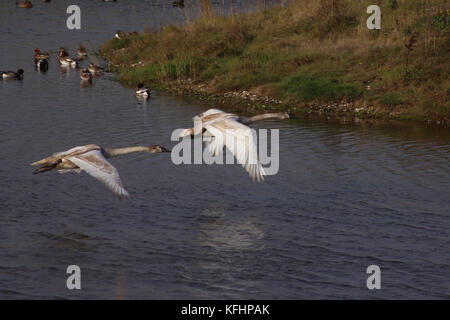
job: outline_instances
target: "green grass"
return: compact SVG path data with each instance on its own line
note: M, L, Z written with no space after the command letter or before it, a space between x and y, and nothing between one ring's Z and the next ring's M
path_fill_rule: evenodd
M333 79L332 80L318 77L314 77L308 74L300 74L287 77L281 82L280 87L282 93L286 96L294 96L297 100L305 102L315 100L326 100L331 101L342 98L352 99L360 97L361 93L361 89L352 84L346 83Z
M404 102L403 98L399 95L395 93L389 93L382 95L379 100L382 104L388 107L396 107L394 106L400 105Z
M235 13L229 16L207 14L182 25L169 25L156 32L146 32L120 40L112 38L99 52L114 65L119 73L119 80L130 85L143 82L160 87L177 80L190 79L207 84L210 93L224 93L229 91L246 90L267 95L293 104L334 101L344 99L353 101L357 104L373 106L379 113L388 112L410 119L429 119L436 120L449 119L449 78L448 51L450 39L448 2L441 0L390 0L378 1L382 11L382 30L370 30L366 29L366 8L374 1L330 0L306 1L292 0L290 4L250 13ZM414 33L418 35L407 60L408 52L406 47ZM141 61L145 66L134 68L130 66Z

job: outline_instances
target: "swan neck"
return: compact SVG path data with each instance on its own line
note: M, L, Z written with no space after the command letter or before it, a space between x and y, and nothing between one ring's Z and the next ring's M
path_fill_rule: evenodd
M248 117L242 117L242 122L247 124L266 119L284 119L285 117L284 113L265 113L267 114L254 115L256 116Z
M126 154L138 152L149 152L149 148L148 147L140 146L134 146L134 147L114 148L106 148L104 151L106 157L113 157Z

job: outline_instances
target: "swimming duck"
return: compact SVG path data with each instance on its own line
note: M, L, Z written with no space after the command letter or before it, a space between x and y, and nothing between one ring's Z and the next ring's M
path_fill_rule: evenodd
M181 1L176 1L172 2L172 5L175 7L184 7L184 0L179 0Z
M23 75L24 73L23 69L18 69L17 72L9 71L4 71L0 72L1 78L6 79L12 79L21 80L23 79Z
M31 2L32 1L27 0L23 2L17 2L16 0L16 6L20 8L32 8L33 6Z
M75 60L67 56L62 56L64 57L59 57L59 61L62 66L75 68L77 65L78 64L77 60Z
M39 70L43 71L47 71L48 69L49 64L48 63L48 59L37 59L39 60L35 60L36 68Z
M123 186L120 178L117 169L105 159L117 156L137 152L158 153L171 151L160 145L148 146L139 146L120 148L103 148L94 144L75 147L63 152L56 153L51 156L30 164L34 166L40 167L32 172L36 174L56 169L60 173L69 173L67 172L77 173L84 171L104 184L115 194L120 197L128 197L129 195Z
M58 56L60 57L64 57L68 56L68 54L65 48L64 47L60 47L59 49Z
M78 61L77 59L73 59L69 57L66 51L63 47L60 47L58 56L60 64L65 67L69 66L73 68L77 67Z
M137 86L136 90L135 88L135 94L136 96L147 97L151 95L151 89L149 88L144 86L144 84L140 83Z
M87 52L85 48L81 46L80 46L78 50L77 51L78 56L78 60L82 60L87 56Z
M92 81L93 76L91 72L87 69L85 68L80 70L80 78L84 81L90 81L88 82Z
M38 48L34 49L34 61L36 68L40 70L45 71L48 69L48 64L49 54L46 52L41 52Z
M190 129L185 129L180 133L180 137L192 136L199 134L208 139L203 140L212 156L222 153L224 146L229 150L248 173L254 182L256 181L260 182L264 180L265 172L258 158L257 146L257 142L250 128L246 124L265 119L289 119L290 115L287 112L263 114L251 117L241 117L235 114L226 112L216 109L210 109L192 118L194 122L194 127Z
M96 64L90 63L88 66L88 70L94 75L100 74L103 73L104 69L101 67L94 65Z
M34 57L35 61L40 60L44 60L49 59L49 54L46 52L42 52L38 49L36 49L38 48L34 49Z

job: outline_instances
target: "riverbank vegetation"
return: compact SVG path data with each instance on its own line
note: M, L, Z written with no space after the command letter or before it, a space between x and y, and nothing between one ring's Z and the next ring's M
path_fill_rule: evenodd
M338 105L352 106L350 111L364 115L384 115L388 117L448 122L450 118L449 45L449 0L382 0L370 1L340 0L321 0L317 1L293 0L286 4L248 13L229 12L222 14L208 10L181 25L168 25L156 31L148 31L121 39L113 39L105 44L100 52L118 72L118 79L125 84L134 85L139 82L162 88L177 85L198 88L211 95L230 95L234 92L246 92L247 97L266 97L282 106L294 106L305 109L319 105L326 105L331 112ZM367 17L366 9L372 3L381 7L381 30L369 30L366 25Z

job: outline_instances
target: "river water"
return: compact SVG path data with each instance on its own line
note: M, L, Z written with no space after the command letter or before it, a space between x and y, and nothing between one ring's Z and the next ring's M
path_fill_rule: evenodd
M449 216L450 198L450 133L448 129L413 124L345 123L303 119L259 122L253 128L280 128L280 168L277 175L269 176L264 183L255 185L239 165L173 165L168 154L137 154L111 159L132 197L121 201L96 180L84 173L60 175L56 171L34 176L29 164L55 152L90 143L113 147L159 144L172 148L171 134L174 129L192 126L192 117L209 107L158 92L145 104L135 100L132 89L121 87L110 73L95 79L90 87L80 86L79 71L61 72L55 52L61 46L68 47L71 55L83 43L91 52L113 36L116 30L139 31L182 20L187 14L170 6L170 1L119 1L115 3L96 1L77 1L82 11L82 30L71 31L66 28L66 8L72 1L53 1L47 4L35 0L31 10L16 9L11 1L0 1L0 69L25 69L24 81L0 81L0 298L52 299L277 299L364 298L387 299L450 298ZM45 74L33 69L32 56L34 48L51 51L50 68ZM81 290L68 290L66 269L70 264L81 267ZM368 265L378 265L381 269L381 290L367 290ZM101 60L92 55L92 62L103 64Z

